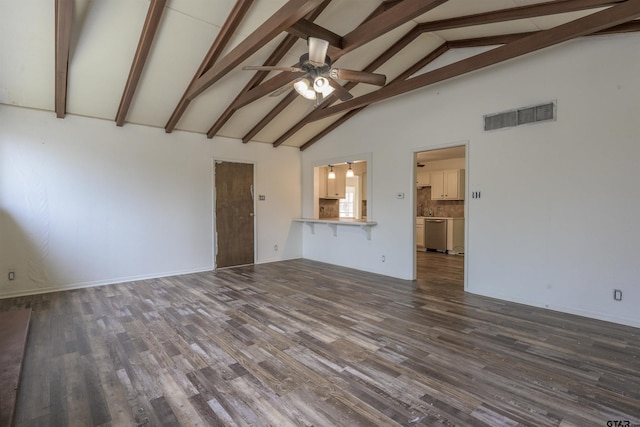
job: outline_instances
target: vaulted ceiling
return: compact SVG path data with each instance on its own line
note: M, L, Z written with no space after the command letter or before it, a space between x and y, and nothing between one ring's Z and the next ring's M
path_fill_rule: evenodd
M0 0L0 103L53 111L61 119L70 114L113 120L118 127L133 123L163 128L168 132L182 130L240 139L244 142L258 142L307 148L367 106L424 87L576 38L640 30L640 0L309 0ZM338 67L386 74L386 86L339 81L355 98L342 101L332 94L316 107L290 87L300 73L242 70L245 65L297 66L300 56L307 52L308 36L330 41L328 54ZM287 84L288 90L276 91Z

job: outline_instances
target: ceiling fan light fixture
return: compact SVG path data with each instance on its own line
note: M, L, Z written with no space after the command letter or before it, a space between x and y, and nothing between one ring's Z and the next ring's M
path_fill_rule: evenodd
M315 77L314 83L313 85L316 92L323 92L323 91L329 84L328 80L324 77Z
M314 79L313 88L318 93L322 93L323 97L326 97L332 93L334 89L330 84L329 80L325 77L319 76Z
M302 96L307 99L313 100L316 99L316 93L311 84L310 80L307 78L303 78L294 83L294 89Z

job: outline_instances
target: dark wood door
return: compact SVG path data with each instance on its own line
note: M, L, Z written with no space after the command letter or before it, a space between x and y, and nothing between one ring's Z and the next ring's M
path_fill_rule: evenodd
M254 263L254 223L253 164L215 161L215 218L217 239L216 240L216 268L250 264Z

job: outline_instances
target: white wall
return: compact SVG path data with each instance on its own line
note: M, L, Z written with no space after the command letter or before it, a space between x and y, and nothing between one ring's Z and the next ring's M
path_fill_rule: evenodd
M640 167L640 121L638 117L640 94L640 58L636 53L640 34L583 38L521 58L371 106L303 153L303 213L308 214L312 205L312 165L322 160L364 152L371 152L372 193L375 200L369 219L379 221L369 242L361 231L342 227L335 238L329 229L317 227L314 235L303 227L303 257L407 279L413 278L414 267L413 212L413 152L468 141L467 200L467 288L470 292L636 326L640 326L640 265L635 254L640 237ZM482 115L545 102L557 99L558 121L484 133ZM612 297L614 287L623 290L623 302L614 302ZM482 199L469 199L469 192L481 190ZM396 199L398 191L406 193L405 199Z
M257 263L301 257L301 236L298 228L291 226L291 219L300 216L300 155L297 149L285 147L276 149L266 144L243 144L239 141L224 138L206 139L203 135L180 132L166 134L164 130L128 124L119 129L113 122L72 116L57 120L54 113L0 105L0 297L10 296L213 269L213 210L212 170L213 158L255 163L256 194L265 194L266 201L256 201ZM7 278L9 269L16 271L16 280L9 282Z

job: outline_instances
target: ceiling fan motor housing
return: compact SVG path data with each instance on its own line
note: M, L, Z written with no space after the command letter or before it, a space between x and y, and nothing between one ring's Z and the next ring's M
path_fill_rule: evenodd
M318 64L313 62L309 60L309 55L310 54L306 53L300 56L300 68L304 71L308 73L313 77L324 76L328 76L330 72L331 68L331 60L329 56L325 57L325 64Z

